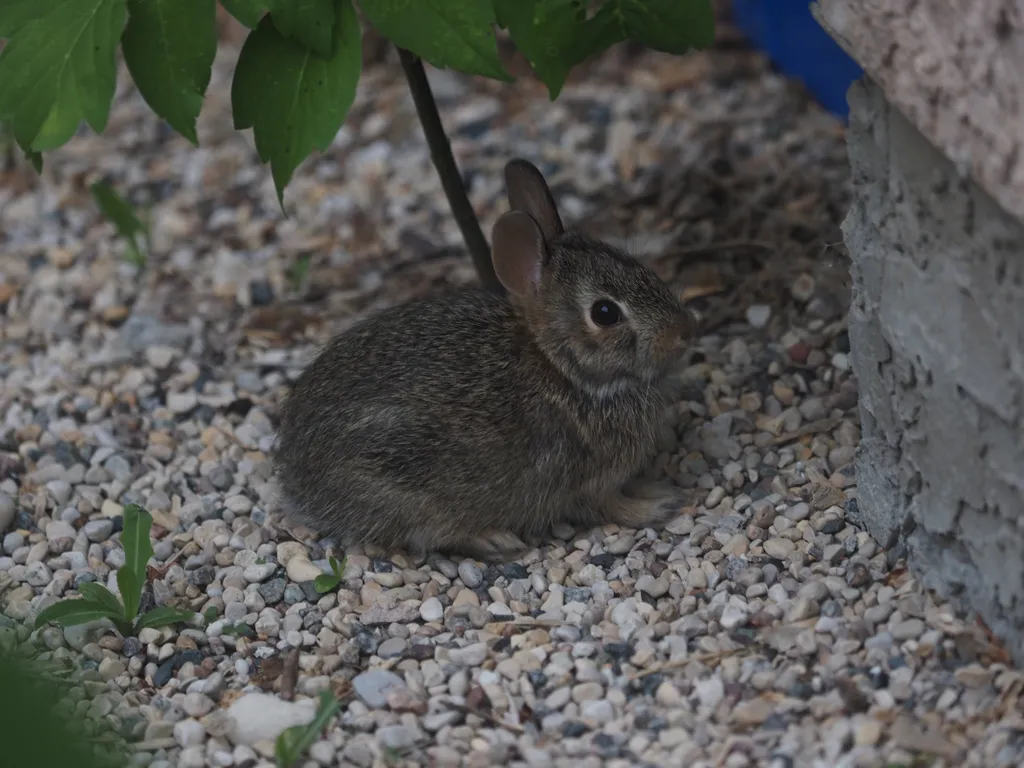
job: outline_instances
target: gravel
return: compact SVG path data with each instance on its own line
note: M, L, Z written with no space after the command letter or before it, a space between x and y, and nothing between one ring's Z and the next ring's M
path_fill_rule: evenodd
M326 154L300 168L287 195L290 218L280 217L268 170L259 166L249 138L231 129L227 59L218 63L196 150L152 119L138 95L122 87L105 137L81 136L50 157L41 180L21 169L7 170L0 188L0 309L5 317L0 362L0 639L29 641L47 658L70 659L77 668L82 716L112 722L135 746L139 766L271 766L276 734L312 718L318 692L331 687L344 707L309 750L307 766L755 766L838 765L1016 766L1024 760L1019 698L1024 679L973 616L958 616L905 570L900 549L885 550L846 519L857 501L853 456L860 434L845 324L847 292L838 227L847 199L842 128L748 50L725 48L681 59L617 49L582 68L553 105L529 78L507 86L441 72L430 75L485 230L502 210L501 166L512 155L528 156L547 172L567 219L638 252L689 298L705 325L687 360L684 391L662 433L651 475L666 475L691 494L691 503L661 531L556 527L554 538L510 564L350 550L338 589L319 595L312 583L340 553L334 543L280 520L268 460L280 396L326 337L380 307L473 279L393 58L368 67L350 119ZM154 516L150 605L176 604L212 618L123 638L103 626L28 628L35 613L90 580L116 587L123 506L142 503ZM92 207L85 185L101 175L151 212L153 253L144 271L122 260L123 245Z

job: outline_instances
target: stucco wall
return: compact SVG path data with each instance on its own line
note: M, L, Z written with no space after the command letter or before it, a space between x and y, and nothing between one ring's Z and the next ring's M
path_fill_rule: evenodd
M1024 228L940 152L888 101L880 88L866 79L850 90L851 114L848 141L855 198L843 228L853 265L854 295L849 319L852 354L860 389L863 440L858 457L858 511L864 523L880 542L907 546L912 567L928 586L979 612L997 634L1006 639L1018 661L1024 658L1024 285Z
M871 77L914 126L1007 211L1024 221L1024 2L1013 0L819 0L814 9L816 17Z

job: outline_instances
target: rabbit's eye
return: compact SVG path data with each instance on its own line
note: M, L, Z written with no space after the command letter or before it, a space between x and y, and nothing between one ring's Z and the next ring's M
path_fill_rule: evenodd
M607 327L617 324L622 318L622 313L618 305L609 300L599 300L592 305L590 313L592 321L597 325L603 327Z

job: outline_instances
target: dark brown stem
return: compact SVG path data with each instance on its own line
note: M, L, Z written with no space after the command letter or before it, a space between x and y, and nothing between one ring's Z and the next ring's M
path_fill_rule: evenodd
M430 87L421 59L407 50L399 48L399 55L431 155L433 163L441 181L452 212L461 232L481 284L486 288L501 294L505 292L495 273L491 259L490 249L468 197L461 174L457 166Z

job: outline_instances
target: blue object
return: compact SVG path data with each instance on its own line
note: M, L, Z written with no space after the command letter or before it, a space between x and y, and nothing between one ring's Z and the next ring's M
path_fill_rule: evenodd
M850 85L861 76L862 70L814 19L810 9L810 0L731 0L732 18L737 27L759 48L769 57L782 73L803 82L818 102L826 109L844 120L848 117L847 91Z

